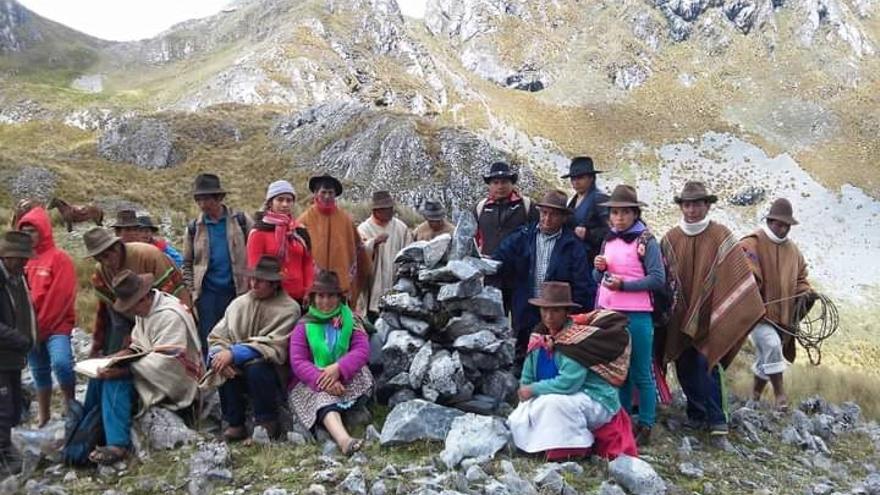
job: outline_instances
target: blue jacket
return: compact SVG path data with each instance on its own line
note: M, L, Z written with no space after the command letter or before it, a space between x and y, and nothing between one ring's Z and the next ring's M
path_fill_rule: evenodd
M501 273L511 275L516 281L511 303L512 325L515 333L521 338L521 334L528 335L540 321L540 313L538 308L529 304L528 299L534 297L536 242L538 231L537 222L516 230L504 239L492 257L502 262ZM571 286L573 300L582 306L581 311L588 311L592 309L591 275L583 245L569 228L564 227L561 235L554 246L544 280L568 282Z

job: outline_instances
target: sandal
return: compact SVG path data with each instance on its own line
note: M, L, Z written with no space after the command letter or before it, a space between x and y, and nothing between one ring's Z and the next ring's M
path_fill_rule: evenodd
M343 450L343 454L349 457L362 449L364 441L361 439L352 438Z
M225 441L230 442L235 442L243 440L247 438L247 429L243 426L239 426L237 427L228 427L224 430L223 435Z
M88 456L89 460L94 463L100 465L112 465L124 460L128 457L128 451L120 447L107 446L105 447L96 447Z

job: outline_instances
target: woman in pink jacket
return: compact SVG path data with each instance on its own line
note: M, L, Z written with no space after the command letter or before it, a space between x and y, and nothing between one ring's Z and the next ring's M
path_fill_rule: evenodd
M366 396L372 388L373 380L367 365L370 351L368 338L361 321L341 297L343 292L337 274L330 271L321 271L317 276L309 292L310 304L306 313L296 324L290 338L289 355L292 377L289 400L292 408L304 426L311 429L318 423L325 427L344 454L351 455L362 447L362 440L351 437L343 424L341 413L351 408L362 397Z

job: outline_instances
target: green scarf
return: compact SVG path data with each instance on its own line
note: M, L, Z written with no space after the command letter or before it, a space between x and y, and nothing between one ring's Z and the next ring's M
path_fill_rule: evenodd
M306 335L313 359L314 364L319 368L323 368L335 363L343 355L348 351L354 326L354 320L352 310L345 304L340 304L334 310L325 313L319 310L314 306L310 306L308 310L309 319L306 324ZM325 325L335 318L341 316L342 324L333 349L329 349L325 334Z

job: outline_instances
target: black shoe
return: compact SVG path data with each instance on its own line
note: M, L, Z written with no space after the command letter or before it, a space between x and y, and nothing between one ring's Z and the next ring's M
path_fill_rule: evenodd
M635 439L638 446L641 447L649 446L651 442L652 427L645 425L637 425Z

